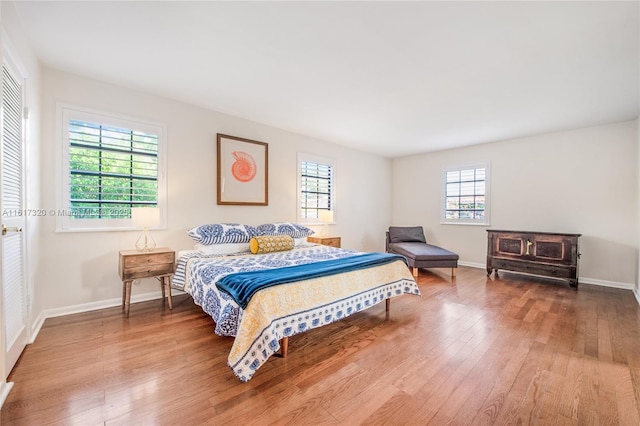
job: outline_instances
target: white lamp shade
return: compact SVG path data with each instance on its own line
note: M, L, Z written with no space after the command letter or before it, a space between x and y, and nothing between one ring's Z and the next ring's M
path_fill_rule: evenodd
M321 210L319 213L319 218L320 222L325 223L333 223L334 217L334 212L330 210Z
M158 226L160 223L160 208L142 207L136 208L131 208L131 216L132 222L135 226L144 228L148 228Z

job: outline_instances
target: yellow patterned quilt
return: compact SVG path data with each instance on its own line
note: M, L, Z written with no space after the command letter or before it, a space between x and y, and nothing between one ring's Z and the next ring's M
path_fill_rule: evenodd
M405 262L398 261L392 263L375 267L263 289L254 295L244 312L228 360L228 364L236 375L243 381L248 381L259 367L274 353L280 349L279 340L341 319L356 312L366 309L386 299L403 294L421 294Z

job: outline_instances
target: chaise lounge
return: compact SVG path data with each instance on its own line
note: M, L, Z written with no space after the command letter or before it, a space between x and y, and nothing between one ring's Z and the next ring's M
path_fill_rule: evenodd
M419 272L419 268L451 268L451 276L456 277L457 263L459 258L458 254L452 252L434 245L427 244L422 226L406 227L397 227L391 226L386 233L386 252L398 254L402 255L406 257L411 268L414 276L418 276Z

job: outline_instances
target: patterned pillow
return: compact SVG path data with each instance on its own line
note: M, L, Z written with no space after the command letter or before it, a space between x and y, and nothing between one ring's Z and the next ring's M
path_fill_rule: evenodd
M256 228L259 235L287 235L293 238L304 238L314 234L314 231L306 227L299 224L290 223L286 222L280 223L269 223L260 225Z
M247 225L231 223L220 223L218 224L211 224L203 225L193 228L188 231L188 235L196 241L203 245L237 243L248 243L252 237L258 235L256 228Z
M255 237L250 240L250 249L252 254L259 254L290 250L294 248L294 240L291 236L285 235L277 235L275 236L259 236Z

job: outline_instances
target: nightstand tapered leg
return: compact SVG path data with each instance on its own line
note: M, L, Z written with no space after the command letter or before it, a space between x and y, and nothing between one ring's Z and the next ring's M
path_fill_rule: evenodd
M125 315L128 319L129 316L130 304L131 289L132 281L130 280L124 282L125 292L124 299L125 297L124 303L124 307Z
M170 310L172 310L173 309L172 304L171 285L171 277L169 276L165 276L167 277L164 277L166 288L167 297ZM164 294L164 289L163 292Z

